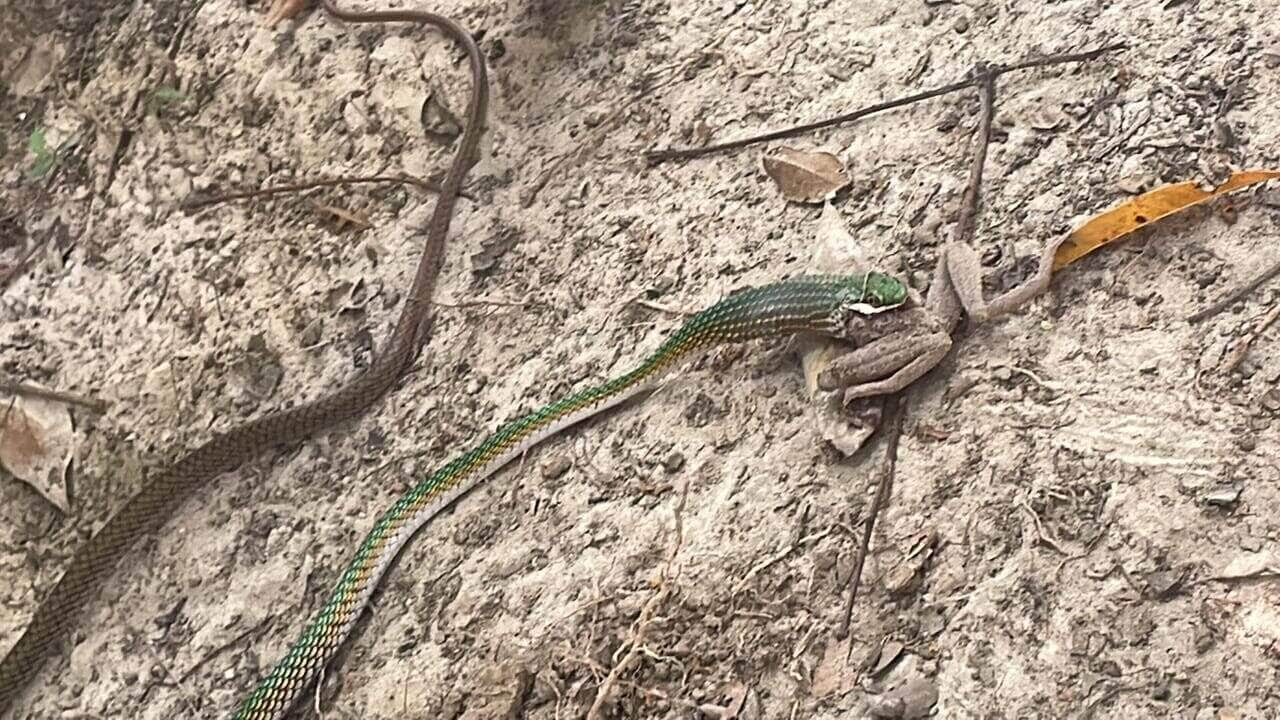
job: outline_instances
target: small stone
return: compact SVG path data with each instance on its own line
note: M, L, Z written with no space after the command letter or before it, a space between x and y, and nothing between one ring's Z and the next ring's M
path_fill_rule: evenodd
M1262 395L1260 401L1261 406L1267 411L1273 413L1280 412L1280 388L1272 388Z
M587 111L583 116L583 122L589 127L597 127L609 117L611 113L610 109L602 108L597 108Z
M922 577L919 566L912 563L901 563L888 573L884 581L884 587L891 596L900 597L912 594L919 588Z
M668 473L673 473L677 472L685 466L685 458L682 453L677 450L672 450L663 461L663 468Z
M317 318L307 325L300 334L299 339L300 346L304 348L314 347L319 344L322 336L322 323L321 319Z
M1027 123L1034 129L1040 131L1049 131L1056 130L1065 123L1065 115L1059 108L1055 107L1046 106L1037 109L1031 112Z
M555 479L563 475L572 467L572 462L565 456L559 455L550 459L542 468L542 475L544 479Z
M923 678L915 678L886 693L868 698L867 711L873 718L900 718L904 720L912 720L926 717L938 698L938 691L933 682Z
M254 384L258 394L262 397L267 397L271 396L279 385L283 377L284 371L280 365L274 362L266 362L257 372Z
M251 353L265 353L267 350L267 344L264 335L260 333L254 333L249 337L245 348Z
M1170 596L1176 592L1182 587L1186 572L1181 569L1171 569L1152 572L1146 575L1145 580L1150 593L1157 598L1162 598Z
M1211 632L1202 629L1198 631L1194 640L1194 646L1198 654L1203 654L1213 647L1216 643Z
M1152 185L1152 179L1150 175L1146 173L1138 172L1121 177L1116 183L1117 188L1126 193L1132 195L1138 195Z
M1238 140L1230 123L1224 119L1218 119L1214 125L1215 136L1220 146L1224 148L1229 148L1238 144Z
M1207 505L1211 505L1219 507L1230 507L1240 500L1240 492L1243 492L1243 488L1235 484L1228 483L1213 487L1206 490L1201 498Z
M970 24L968 18L964 15L958 16L953 24L953 29L958 33L964 34L969 28Z

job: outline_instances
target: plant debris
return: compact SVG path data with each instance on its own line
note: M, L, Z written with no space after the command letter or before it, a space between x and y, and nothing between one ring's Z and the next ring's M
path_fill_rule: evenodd
M784 197L789 201L805 203L818 203L829 199L851 182L842 162L834 154L817 151L805 151L783 147L775 155L765 156L762 161L763 169L778 187Z

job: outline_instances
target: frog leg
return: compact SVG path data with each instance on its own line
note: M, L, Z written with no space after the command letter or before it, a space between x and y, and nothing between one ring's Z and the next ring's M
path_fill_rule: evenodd
M846 405L857 398L888 394L903 390L934 367L945 357L951 346L951 338L947 333L938 331L925 333L907 333L887 336L867 344L835 359L818 377L818 388L825 390L845 389L843 398Z

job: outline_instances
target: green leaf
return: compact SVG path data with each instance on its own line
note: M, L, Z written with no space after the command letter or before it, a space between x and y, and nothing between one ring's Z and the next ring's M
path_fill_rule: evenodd
M31 152L37 156L44 155L48 153L45 136L45 131L43 127L36 127L29 137L28 146Z
M50 151L47 145L44 127L36 127L28 138L28 147L31 153L35 156L35 160L30 168L26 170L27 177L31 179L38 179L46 175L53 166L56 160L56 154Z
M43 177L53 166L56 157L53 154L47 153L46 154L38 156L32 166L27 171L28 177L32 179L38 179Z
M158 88L151 93L152 100L162 104L169 104L184 101L187 96L174 87L163 86Z

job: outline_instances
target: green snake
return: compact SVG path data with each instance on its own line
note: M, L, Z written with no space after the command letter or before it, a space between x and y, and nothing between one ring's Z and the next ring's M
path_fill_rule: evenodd
M418 482L378 517L324 602L282 658L241 703L233 717L237 720L276 720L283 717L343 645L390 564L416 532L437 513L513 459L562 430L613 407L653 387L676 363L696 350L713 345L806 332L838 337L851 315L868 315L898 307L907 300L907 288L894 277L875 272L844 275L802 276L732 294L692 316L632 370L597 385L572 393L512 420Z

